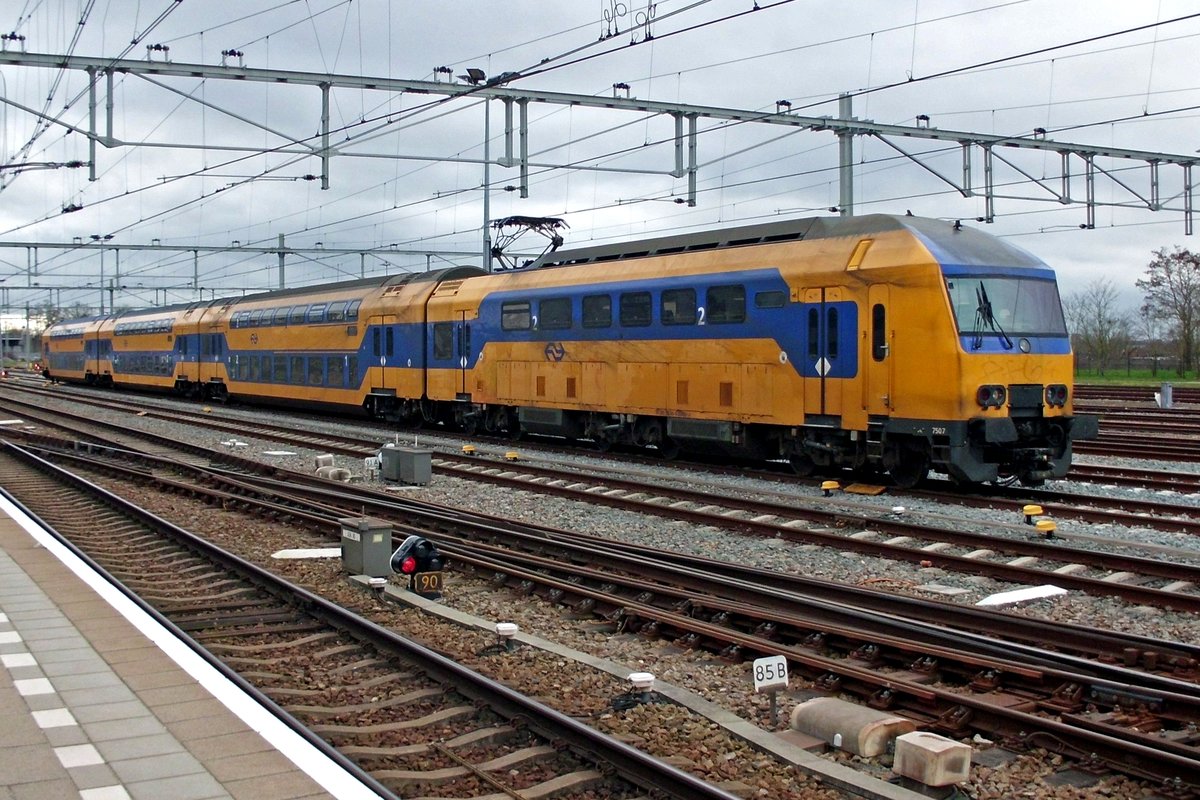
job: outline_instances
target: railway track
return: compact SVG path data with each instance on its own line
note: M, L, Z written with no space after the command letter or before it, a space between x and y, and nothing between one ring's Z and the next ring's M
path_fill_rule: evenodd
M53 526L68 531L67 541L129 590L146 599L176 630L216 657L290 724L354 771L384 798L428 792L455 797L491 797L496 792L541 794L553 790L561 796L635 798L650 790L675 798L733 799L732 795L545 706L183 530L55 466L7 447L3 458L7 489Z
M400 500L382 493L291 474L276 478L212 475L204 482L218 485L208 502L263 504L274 514L280 502L293 504L316 525L323 513L331 531L337 514L360 508L377 518L394 518L402 532L437 530L438 541L455 561L526 593L532 591L579 612L602 614L621 628L672 639L692 648L704 644L732 659L765 654L784 654L824 692L850 692L879 707L900 710L936 730L960 736L977 731L1015 741L1021 732L1040 731L1068 744L1072 754L1101 753L1108 763L1146 777L1169 775L1189 783L1175 760L1195 756L1186 721L1200 718L1200 693L1191 682L1200 650L1112 635L1104 659L1150 664L1169 673L1163 680L1099 662L1080 663L1056 653L998 644L945 633L945 618L936 626L896 617L897 606L856 611L831 584L804 587L803 578L742 570L730 576L726 565L523 525L516 529L495 519ZM1035 621L1007 619L1005 629L1027 628L1024 636L1046 636ZM1177 771L1147 772L1133 766L1135 761ZM995 619L1005 616L967 608L962 614ZM176 486L199 493L194 476ZM1156 740L1137 731L1152 724L1159 733ZM143 472L129 474L160 482L165 479ZM1158 757L1141 751L1157 741ZM1079 641L1102 639L1081 630ZM857 596L880 594L855 590Z
M1192 532L1195 509L1159 501L1141 501L1127 497L1116 499L1041 488L990 486L968 492L947 482L929 481L926 489L910 493L953 504L1007 508L1014 514L1027 502L1040 502L1060 518L1152 527L1173 531ZM119 403L100 400L98 406L173 422L184 422L237 435L254 436L298 446L353 456L366 456L378 449L380 439L362 435L344 436L302 431L292 427L161 408L154 405L126 401ZM1200 475L1075 463L1071 478L1106 484L1185 494L1200 493ZM680 465L694 475L687 479L703 481L708 476L747 476L780 483L790 488L820 486L820 481L798 478L790 473L705 464ZM608 473L627 474L652 460L639 456L609 456L615 463ZM36 404L23 403L18 410L53 425L55 416L40 413ZM535 450L554 456L565 449L555 445L536 445ZM88 420L87 414L75 414L74 420Z
M874 556L920 564L1027 585L1047 583L1100 596L1114 596L1133 603L1184 610L1200 610L1200 566L1173 559L1099 551L1086 546L1074 547L1033 535L1027 526L995 524L986 533L914 522L900 515L848 510L833 504L801 506L794 498L781 500L745 499L616 476L583 475L578 469L485 461L477 457L441 454L434 465L437 469L512 487L777 538L843 549ZM170 415L174 421L188 420L202 425L360 457L373 451L364 449L369 440L353 437L291 432L287 427L224 422L205 415ZM156 438L170 452L184 445L169 437ZM201 459L211 457L199 448Z

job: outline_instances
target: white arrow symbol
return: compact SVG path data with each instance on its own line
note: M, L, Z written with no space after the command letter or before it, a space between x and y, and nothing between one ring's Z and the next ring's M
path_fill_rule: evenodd
M828 373L831 367L830 361L823 357L814 365L816 370L819 375L824 376Z

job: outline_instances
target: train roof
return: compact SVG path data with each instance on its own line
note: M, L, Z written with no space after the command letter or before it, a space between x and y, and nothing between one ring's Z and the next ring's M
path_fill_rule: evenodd
M376 288L406 284L449 280L485 274L482 269L472 266L455 266L431 271L406 273L276 290L271 290L235 297L219 297L213 300L178 303L167 306L123 310L118 313L60 320L53 325L82 324L114 318L119 319L129 319L182 311L192 308L222 306L237 303L291 298L292 297L317 295L359 289L368 290Z
M728 248L830 238L865 237L886 232L908 230L922 241L939 262L944 264L1043 267L1044 263L1030 253L990 235L955 222L921 217L880 214L851 217L816 217L709 230L701 232L550 252L524 269L535 269L589 264Z

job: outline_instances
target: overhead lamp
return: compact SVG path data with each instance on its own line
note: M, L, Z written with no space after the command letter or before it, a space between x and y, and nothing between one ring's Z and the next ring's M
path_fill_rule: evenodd
M791 109L792 103L788 100L782 99L776 101L776 113L785 113Z
M916 126L919 128L928 128L930 124L930 116L925 114L921 114L916 116Z
M440 81L439 75L445 75L451 78L453 77L453 70L447 66L434 67L433 74L435 83Z
M461 80L464 80L474 85L478 85L482 83L486 80L486 74L484 71L477 68L466 68L466 75L460 75L456 76Z
M623 82L612 83L613 93L613 97L616 98L620 96L618 92L622 92L625 98L630 98L630 84Z

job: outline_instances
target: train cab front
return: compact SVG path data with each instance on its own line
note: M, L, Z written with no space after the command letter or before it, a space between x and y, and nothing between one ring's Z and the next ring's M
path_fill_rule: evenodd
M1054 273L1047 267L976 267L945 270L946 285L958 326L966 435L952 445L946 467L954 479L969 482L1016 480L1032 487L1065 476L1070 468L1074 440L1093 439L1098 435L1097 417L1072 413L1073 358Z

